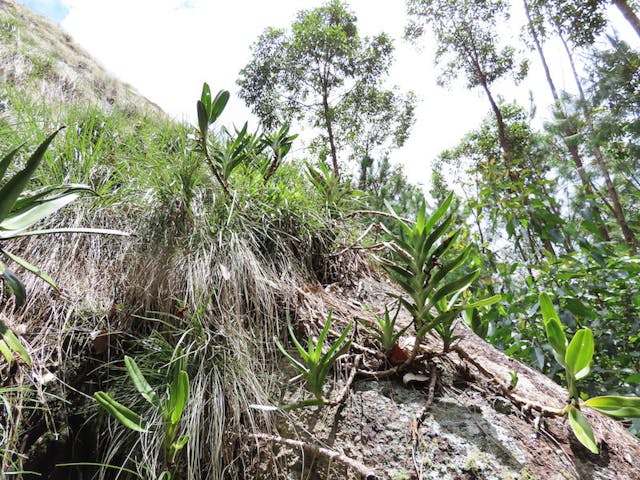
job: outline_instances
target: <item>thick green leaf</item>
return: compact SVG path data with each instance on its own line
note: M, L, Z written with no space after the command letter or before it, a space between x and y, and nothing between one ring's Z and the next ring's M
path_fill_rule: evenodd
M36 150L29 159L23 170L15 174L3 187L0 191L0 223L9 214L16 201L25 188L30 179L40 163L48 147L58 133L62 129L58 129L49 136Z
M125 355L125 365L134 385L141 395L153 406L158 407L160 403L159 398L142 373L137 364L131 357Z
M569 407L568 415L572 429L578 440L589 450L593 453L597 454L599 451L595 441L592 429L586 417L575 407Z
M0 181L3 179L6 172L13 159L17 153L24 145L23 143L3 157L3 158L0 162Z
M633 418L640 418L640 397L606 396L602 396L600 397L594 397L587 400L583 404L612 417Z
M113 399L105 392L101 391L94 393L94 397L98 402L106 411L123 425L132 430L140 432L146 432L143 419L137 414L125 406Z
M629 383L640 383L640 373L634 373L624 378L623 381Z
M307 374L308 370L303 364L298 361L286 351L286 350L282 345L277 338L274 337L274 342L279 350L283 353L288 360L292 362L295 367L303 374Z
M18 264L47 283L51 286L56 290L59 290L59 286L50 276L22 258L9 252L5 250L0 250L0 252L5 255ZM25 294L26 297L26 291Z
M27 365L31 366L32 362L29 354L21 342L18 338L9 327L0 320L0 341L4 342L10 350L18 354Z
M230 93L226 90L222 90L218 92L218 93L212 103L211 114L209 117L209 124L214 123L220 116L224 110L228 101L230 97Z
M451 294L464 290L470 286L480 274L480 270L477 269L458 279L447 284L435 292L431 301L432 305L436 303L440 300Z
M61 184L59 185L52 185L43 187L33 192L29 192L29 196L21 196L15 203L11 211L7 216L6 219L12 218L37 205L74 193L87 193L93 195L98 195L91 187L83 184Z
M0 354L4 357L8 364L12 364L15 360L15 358L12 351L5 342L5 341L0 339Z
M0 274L0 278L2 278L5 283L5 286L10 290L11 294L15 296L15 302L17 306L21 306L25 301L27 296L25 287L21 280L16 276L12 270L5 266ZM2 251L3 253L7 252Z
M170 418L172 424L177 424L181 417L189 396L189 381L188 374L183 370L181 370L172 383L170 389L170 399L169 403L171 407L171 414Z
M0 229L16 231L23 230L29 227L60 209L71 203L78 198L78 194L72 193L73 194L64 195L36 205L28 209L19 215L6 218L0 224Z
M211 93L209 85L205 82L203 86L200 100L204 107L207 114L207 120L211 117L212 98Z
M501 295L500 294L482 299L471 303L467 303L464 307L466 309L470 309L484 307L489 306L498 302L501 300Z
M577 379L584 378L589 372L594 350L594 343L592 331L588 327L577 331L568 346L565 355L565 365L568 371Z
M172 444L172 448L173 448L175 452L176 452L180 451L188 442L190 437L187 433L187 435L184 435Z
M434 226L447 211L453 200L453 192L451 192L444 201L439 207L432 215L427 222L425 228L428 231Z
M200 136L201 136L203 140L203 144L206 145L206 142L209 122L208 121L208 116L205 105L201 101L197 101L197 108L198 124L200 132Z
M556 359L564 366L564 362L566 350L567 341L562 324L556 312L550 297L545 293L541 293L539 297L539 302L543 317L543 321L548 340L557 355Z

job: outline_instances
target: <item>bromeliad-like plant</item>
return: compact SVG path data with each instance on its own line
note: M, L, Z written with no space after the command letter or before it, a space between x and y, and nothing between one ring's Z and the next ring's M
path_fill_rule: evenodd
M49 284L55 289L59 290L57 283L48 275L26 260L11 252L4 245L7 240L22 237L61 233L86 233L128 235L124 232L115 230L80 228L60 228L40 230L29 230L32 226L77 199L81 192L95 193L89 187L78 184L47 186L33 192L26 193L26 188L49 146L61 129L57 129L42 142L27 161L24 167L9 178L0 190L0 254L34 274ZM26 298L26 288L18 276L0 260L0 277L3 281L6 289L15 296L17 306L22 304ZM22 145L9 152L0 162L0 183L4 180L14 159L22 147Z
M271 150L272 156L270 160L263 166L264 176L264 182L267 182L269 179L276 171L281 164L284 158L289 152L291 149L293 142L298 136L297 134L289 134L290 125L286 124L276 131L271 133L267 132L263 133L260 142L261 148Z
M394 234L391 230L384 228L391 239L389 245L395 255L390 259L382 259L382 266L407 295L408 299L401 295L394 295L412 316L417 338L413 353L409 361L414 357L420 342L429 331L436 331L443 340L445 353L458 338L454 333L455 322L461 312L493 304L501 299L499 295L469 303L458 302L461 296L479 276L480 268L475 269L452 280L450 275L468 262L471 246L464 247L459 254L449 260L447 253L456 245L462 232L461 227L451 231L456 212L449 212L453 199L451 193L435 212L429 217L426 212L426 206L424 201L419 208L416 219L412 224L396 216L395 220L399 227L399 234Z
M294 407L324 404L323 389L327 376L336 360L341 355L349 348L351 341L346 339L350 329L348 325L337 340L324 351L326 341L332 322L332 312L330 312L323 328L317 340L308 339L306 348L299 342L294 333L290 322L288 328L291 339L301 357L301 361L296 360L283 346L278 340L274 339L276 346L294 366L304 378L308 389L315 395L315 400L299 402Z
M565 370L566 379L569 396L567 400L567 404L559 413L568 417L573 431L579 441L593 453L599 453L592 429L587 419L581 412L582 407L587 406L607 415L620 418L640 418L640 397L606 396L593 397L585 401L581 401L581 392L577 382L589 374L594 352L594 340L592 331L585 327L579 329L569 341L549 295L545 293L540 293L539 300L545 331L555 359Z
M184 358L180 357L173 363L164 392L158 394L148 382L132 357L125 356L125 365L129 376L133 384L143 398L159 413L163 424L157 429L163 438L162 443L165 461L169 468L174 464L177 454L182 450L189 440L189 434L176 438L179 424L189 397L189 378L187 373L184 369ZM103 408L114 418L127 428L139 432L148 432L147 423L142 417L114 399L107 393L100 391L95 393L94 397ZM170 472L163 472L164 476L171 478Z
M374 333L375 338L379 341L386 355L389 355L398 342L401 337L411 325L408 325L396 331L397 318L402 305L398 305L393 317L385 304L384 314L383 316L375 315L376 325L371 327Z

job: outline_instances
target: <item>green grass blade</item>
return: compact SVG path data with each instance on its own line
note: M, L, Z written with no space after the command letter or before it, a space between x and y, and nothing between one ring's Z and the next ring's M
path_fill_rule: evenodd
M37 267L31 264L22 258L9 252L5 250L0 250L1 252L13 261L17 263L21 266L47 283L51 286L56 290L60 290L58 285L53 278L41 270ZM25 294L26 297L26 291Z
M160 403L159 398L142 373L134 359L128 356L125 356L124 362L130 377L134 385L141 395L152 405L157 408Z

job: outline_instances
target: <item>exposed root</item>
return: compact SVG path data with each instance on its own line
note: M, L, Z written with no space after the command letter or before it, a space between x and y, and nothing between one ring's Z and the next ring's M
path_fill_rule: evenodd
M299 448L303 450L307 453L316 456L320 456L332 461L340 463L358 472L364 480L376 480L382 478L376 472L365 465L349 457L334 450L306 443L302 441L261 433L248 434L250 438L254 438L258 441L262 441L280 444L295 448Z
M540 412L541 416L556 417L565 415L561 409L553 408L538 403L514 393L512 388L484 367L470 355L458 346L453 346L451 351L456 352L461 359L473 365L478 371L498 388L501 394L510 399L515 404L525 411L529 411L534 410Z
M350 374L343 388L338 396L333 399L325 400L324 403L327 406L335 406L343 403L347 398L356 375L358 371L358 367L362 359L362 355L356 355L353 364Z

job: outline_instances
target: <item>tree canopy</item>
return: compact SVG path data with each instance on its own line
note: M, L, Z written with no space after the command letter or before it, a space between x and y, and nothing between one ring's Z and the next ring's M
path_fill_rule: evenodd
M382 86L393 60L393 44L389 36L383 33L370 37L360 37L357 28L357 19L344 2L333 0L318 8L300 11L289 30L267 28L252 46L253 59L241 70L239 80L240 96L268 129L278 123L304 119L323 132L313 142L321 157L330 156L334 174L339 177L341 167L339 157L346 148L350 150L350 156L359 162L372 156L376 150L381 158L389 148L402 145L413 122L415 97L395 90L387 90ZM376 124L384 121L387 128L381 129Z

